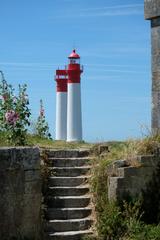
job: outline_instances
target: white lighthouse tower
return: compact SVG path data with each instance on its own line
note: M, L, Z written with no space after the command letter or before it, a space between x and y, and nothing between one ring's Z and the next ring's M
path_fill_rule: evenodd
M65 70L56 70L56 75L55 80L57 84L56 93L56 140L66 140L67 138L67 80L66 75L67 75Z
M68 142L75 141L81 141L82 139L82 122L81 103L81 93L80 76L83 71L80 65L80 57L76 52L74 49L73 51L69 56L69 62L67 71L68 77L68 88L67 107L67 140Z

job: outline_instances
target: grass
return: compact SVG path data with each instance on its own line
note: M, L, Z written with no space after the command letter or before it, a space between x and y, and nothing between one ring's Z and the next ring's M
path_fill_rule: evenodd
M97 220L96 226L96 230L98 234L97 240L160 240L160 225L152 224L147 224L143 222L141 218L142 212L141 207L136 203L124 203L123 206L120 206L115 203L109 203L107 197L107 193L108 189L107 186L107 182L108 178L106 168L112 161L121 159L130 161L130 160L135 158L138 155L155 154L157 150L160 146L160 136L148 136L144 138L136 140L129 140L122 142L115 141L111 142L106 142L99 144L92 144L83 142L73 143L68 143L63 141L59 141L49 140L28 134L27 138L28 146L38 146L42 148L67 149L84 148L88 148L92 149L92 153L94 157L92 170L93 176L91 180L92 190L94 198L93 199L95 207L95 212ZM98 156L99 152L99 146L100 144L108 145L109 149L109 153L108 151L102 153L103 156ZM9 146L4 133L0 133L0 146ZM86 240L92 239L94 238L87 237Z
M35 145L36 145L42 148L47 148L64 149L73 149L82 148L86 149L87 147L87 149L92 147L92 144L88 143L81 141L83 142L70 142L60 141L50 140L43 138L41 138L37 136L29 135L27 141L28 139L28 144L32 146Z
M63 149L74 149L81 148L88 149L92 147L94 145L89 143L83 142L71 142L59 141L51 140L34 135L29 135L28 133L27 138L27 146L37 146L41 148L46 148ZM0 147L9 146L14 146L7 142L7 140L5 136L5 133L1 132L0 135Z
M71 142L59 141L51 140L44 138L40 138L39 136L28 134L27 137L27 146L38 146L42 148L51 148L64 149L69 148L67 149L84 148L91 148L94 155L98 155L98 149L99 145L108 145L110 150L109 153L107 153L106 157L106 161L110 160L127 159L133 158L135 156L139 154L150 154L154 152L156 148L160 145L160 135L152 137L153 136L151 136L140 139L133 139L125 141L112 141L104 142L96 144L88 143L83 141L81 142ZM12 145L8 143L4 133L0 131L0 146L10 146Z
M85 141L79 142L71 142L61 141L51 140L44 138L38 137L40 136L28 134L27 137L27 146L38 146L42 148L48 148L67 149L84 148L88 148L93 150L94 154L98 155L98 147L101 145L108 145L110 149L110 154L109 152L108 157L111 157L113 160L121 158L126 156L126 150L129 149L129 146L134 145L135 145L135 149L137 144L138 145L139 140L133 140L121 142L119 141L112 141L104 142L96 144L84 142ZM5 134L6 133L0 132L0 145L1 147L6 146L14 146L14 143L13 145L9 143L8 144ZM130 151L133 151L133 149L130 149Z
M144 222L140 220L139 205L137 201L133 204L129 204L125 202L124 203L123 208L124 206L123 212L121 208L114 203L111 203L106 206L105 211L102 216L100 220L101 222L99 223L101 228L98 232L98 236L92 237L88 236L83 238L83 240L137 240L160 240L160 225L149 224L145 224Z
M131 162L132 159L136 158L137 155L144 155L157 154L157 150L160 146L160 136L158 135L156 136L148 136L142 139L134 140L129 140L122 142L113 142L109 143L109 152L104 153L103 156L98 156L98 147L97 145L93 147L95 157L93 162L91 183L93 196L93 200L95 208L96 224L95 228L98 236L96 239L99 240L160 240L160 225L153 223L148 224L146 220L145 222L143 216L142 202L139 201L134 203L132 199L128 202L122 204L121 206L117 203L113 203L109 202L107 198L108 194L108 189L107 185L108 177L106 169L109 164L113 161L122 159L123 160L127 160ZM155 204L150 202L148 206L152 210ZM86 240L92 239L88 237ZM157 192L155 189L155 195ZM154 197L150 199L154 199Z

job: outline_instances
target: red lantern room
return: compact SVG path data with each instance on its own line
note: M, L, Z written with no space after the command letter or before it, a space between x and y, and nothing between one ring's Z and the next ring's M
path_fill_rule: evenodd
M80 76L83 71L83 66L81 69L80 60L80 56L77 54L75 49L74 49L71 54L70 54L68 58L69 59L68 70L67 68L68 76L68 83L80 83Z
M80 56L77 54L75 49L74 49L71 54L70 54L68 58L69 58L69 64L80 64Z

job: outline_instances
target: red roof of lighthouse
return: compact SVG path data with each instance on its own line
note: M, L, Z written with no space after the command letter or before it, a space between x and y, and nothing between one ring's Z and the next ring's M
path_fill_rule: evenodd
M76 50L74 49L71 54L70 54L68 58L72 58L79 59L80 57L76 52Z

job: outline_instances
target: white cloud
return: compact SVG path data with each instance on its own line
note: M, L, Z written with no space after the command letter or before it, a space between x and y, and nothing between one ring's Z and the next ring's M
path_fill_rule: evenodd
M88 66L87 67L95 69L96 68L112 67L115 68L126 68L124 69L129 68L135 68L135 67L137 68L141 68L141 66L137 65L129 64L131 65L127 64L129 65L123 64L124 65L120 64L105 64L99 63L101 64L96 64L92 63L94 64L90 64L86 63L88 64L84 64L84 66Z
M143 10L143 5L141 4L137 4L133 5L133 4L131 5L121 5L109 7L90 9L86 10L88 9L83 10L81 14L80 12L80 16L96 17L97 16L108 16L125 15L130 15L141 14Z
M78 9L78 11L74 10L76 9L70 11L66 11L62 13L61 12L52 18L67 18L86 17L96 17L115 16L134 15L138 15L143 14L143 4L128 4L126 5L122 5L110 6L98 8L94 8Z
M147 69L143 69L139 66L128 65L108 64L99 64L91 63L93 64L85 63L87 64L83 64L84 68L88 70L93 70L102 72L125 73L129 73L142 74L146 73ZM17 70L18 69L23 70L21 69L32 70L41 70L48 71L52 70L57 67L64 68L64 67L63 63L40 63L36 62L32 63L26 62L0 62L0 69L4 68L5 67ZM135 69L136 66L136 71Z
M95 8L89 8L83 9L83 11L98 10L104 10L113 9L117 9L132 8L142 7L145 5L141 4L126 4L124 5L120 5L110 6Z
M36 63L22 62L0 62L0 68L5 67L9 67L15 69L26 69L30 70L28 69L37 70L50 70L54 68L52 67L55 67L56 65L56 67L60 65L61 64L56 63L58 64L54 63L38 63L34 62Z
M131 70L127 70L113 69L102 69L104 70L100 69L101 72L109 72L113 73L111 72L116 73L127 73L140 74L144 74L147 72L143 71ZM97 68L96 70L98 70Z

